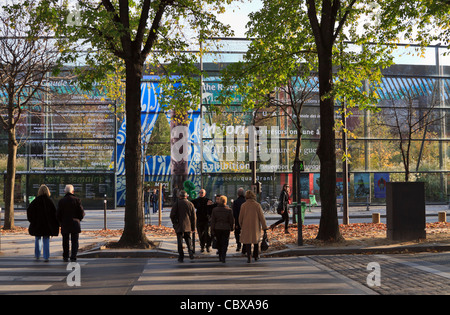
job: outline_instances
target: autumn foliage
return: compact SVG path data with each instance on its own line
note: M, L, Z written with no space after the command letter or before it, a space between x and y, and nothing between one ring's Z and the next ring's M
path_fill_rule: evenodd
M371 246L391 244L386 237L387 228L385 223L376 224L372 223L352 223L347 225L340 225L339 227L344 240L337 243L324 242L316 240L319 228L319 225L315 224L304 225L302 231L303 240L305 245L322 246L345 246L360 245ZM296 246L298 233L297 225L290 224L289 227L290 234L284 234L284 226L279 226L272 230L268 230L268 236L270 244L270 250L277 250L284 249L290 246ZM418 242L441 242L450 243L450 222L426 223L427 240L418 240ZM150 240L175 239L176 235L172 227L152 225L145 225L144 230L147 236ZM106 229L108 230L91 230L83 231L82 234L91 236L94 238L118 239L122 234L123 230L119 229L115 230ZM0 230L2 234L22 233L28 233L27 228L17 227L12 230ZM229 237L234 237L232 232Z

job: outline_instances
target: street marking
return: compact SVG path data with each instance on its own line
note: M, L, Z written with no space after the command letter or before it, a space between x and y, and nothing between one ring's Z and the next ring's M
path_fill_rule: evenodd
M56 283L59 283L63 281L68 277L69 271L65 270L68 264L69 263L57 260L46 262L37 261L32 259L17 260L9 258L0 259L0 293L4 294L22 292L35 292L47 290ZM80 265L84 265L88 262L81 262Z
M0 292L15 292L34 291L42 291L46 290L52 286L50 285L0 285Z
M0 282L20 281L41 282L50 282L48 281L55 282L62 281L68 276L24 276L18 275L16 276L0 276Z
M402 260L392 257L385 255L375 255L378 257L392 261L398 263L403 264L416 269L430 273L446 278L450 279L450 272L446 272L436 269L440 267L439 266L432 264L430 264L427 266L420 265L416 263ZM437 266L435 268L431 268L435 266Z
M281 293L293 290L297 293L310 294L328 294L332 293L347 294L365 294L367 291L362 291L351 283L322 270L305 258L295 259L279 259L275 258L265 261L265 259L248 265L243 258L230 258L226 264L208 260L189 262L180 264L174 261L162 260L149 260L143 271L131 290L137 294L170 294L174 292L181 294L185 292L189 294L204 294L208 292L212 294L228 291L243 295L247 292L266 294ZM276 260L280 260L278 265Z

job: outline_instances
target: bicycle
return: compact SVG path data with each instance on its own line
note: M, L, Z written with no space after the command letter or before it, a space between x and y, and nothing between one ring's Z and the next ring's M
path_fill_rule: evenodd
M261 206L263 211L263 213L267 214L268 213L277 213L278 201L278 199L274 198L266 197L266 200L261 202Z

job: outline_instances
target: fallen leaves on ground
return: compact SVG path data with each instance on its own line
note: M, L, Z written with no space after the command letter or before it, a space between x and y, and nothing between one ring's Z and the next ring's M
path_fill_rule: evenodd
M360 245L373 246L393 243L386 238L386 224L382 223L377 224L373 223L352 223L347 225L340 225L340 231L344 240L336 243L329 243L316 240L319 229L319 225L315 224L305 225L302 228L303 243L316 246L343 246ZM298 230L296 225L291 224L289 227L289 234L285 234L284 229L284 225L279 225L272 230L268 229L268 237L271 250L283 249L290 245L297 244ZM426 223L426 228L427 238L423 240L419 242L441 242L450 243L450 222ZM144 230L149 239L157 239L176 236L173 228L169 227L153 225L145 225ZM82 234L100 238L118 238L123 234L123 229L113 230L108 229L106 230L93 230L83 231ZM1 234L28 234L28 228L16 227L12 230L5 230L1 229Z
M344 240L332 243L316 240L319 229L319 225L315 224L305 225L302 228L302 236L304 244L318 246L347 246L358 245L373 246L391 244L397 243L387 239L386 234L387 228L385 223L352 223L347 225L340 225L340 231ZM272 250L283 249L292 244L297 244L298 234L297 225L289 225L289 226L289 234L285 234L284 226L279 225L273 230L268 230L268 236ZM450 243L450 222L437 222L426 224L427 239L416 241L416 243L421 242L441 242Z
M152 225L145 225L144 230L148 236L157 236L161 237L168 236L176 236L176 233L175 233L173 228L171 227L162 226Z
M122 235L123 231L123 229L119 229L115 230L107 229L106 230L102 229L100 230L90 230L82 231L82 234L87 235L89 235L99 237L119 237Z
M28 234L28 228L20 227L16 226L12 229L5 230L4 231L3 226L1 226L0 229L1 234Z

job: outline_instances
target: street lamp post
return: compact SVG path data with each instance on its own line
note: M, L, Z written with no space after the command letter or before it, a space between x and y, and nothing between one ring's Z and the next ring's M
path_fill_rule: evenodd
M293 191L295 199L297 203L296 207L297 217L298 234L298 238L297 242L298 246L303 246L302 226L303 226L302 214L301 205L301 200L300 173L304 170L303 161L300 161L297 156L294 161L293 170L293 185L294 191ZM295 215L294 213L294 217L295 219Z

